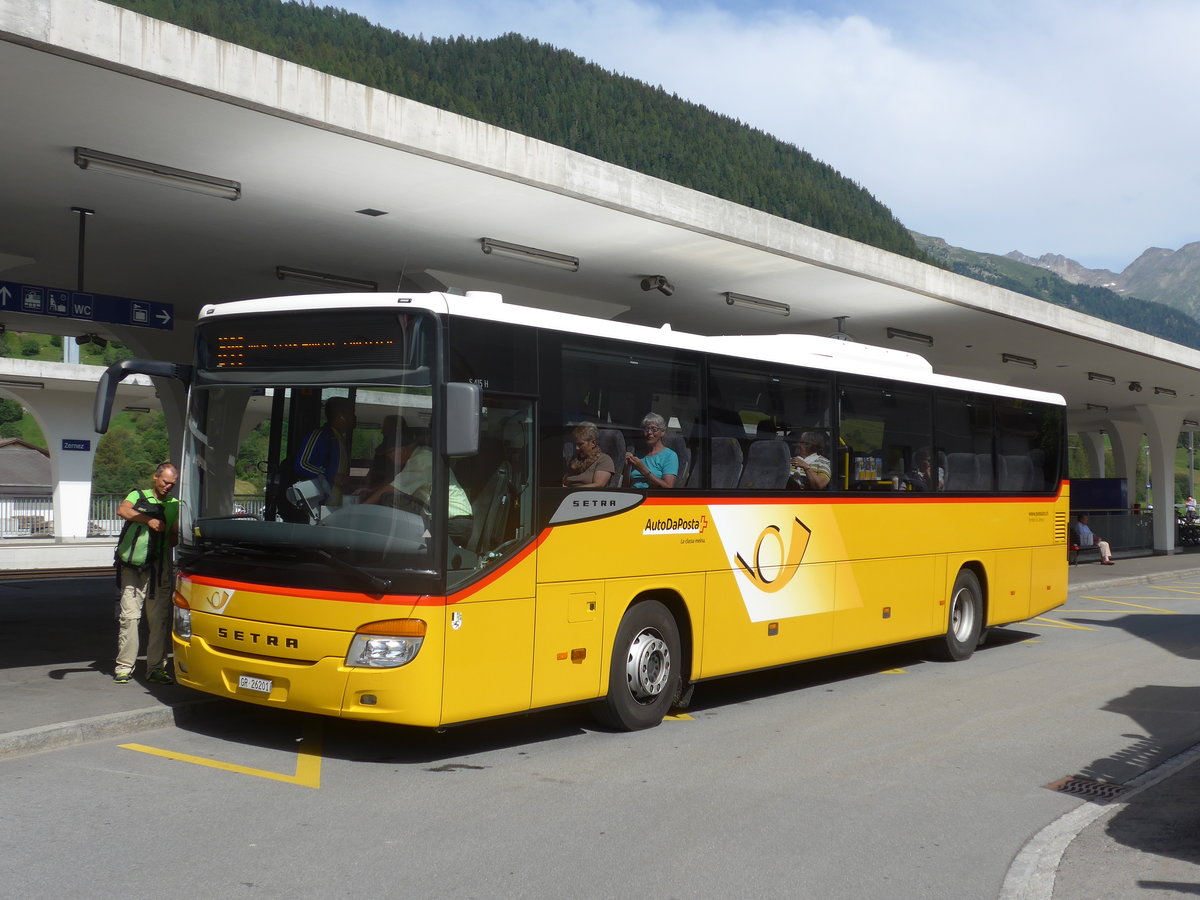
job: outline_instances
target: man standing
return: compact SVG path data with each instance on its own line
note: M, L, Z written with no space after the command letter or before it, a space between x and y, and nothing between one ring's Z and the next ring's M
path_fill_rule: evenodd
M330 506L340 506L343 494L349 484L350 458L350 447L349 440L355 424L354 403L346 396L334 396L327 400L325 406L326 424L311 432L300 447L295 460L295 473L301 479L310 479L320 476L325 478L330 492L324 501Z
M175 681L167 667L168 663L173 579L171 550L178 538L178 500L170 495L178 480L177 467L168 461L156 466L150 491L134 490L120 504L116 513L126 521L117 543L116 558L120 596L118 645L114 678L115 683L129 683L140 650L138 628L144 607L148 624L147 681L159 684L170 684Z

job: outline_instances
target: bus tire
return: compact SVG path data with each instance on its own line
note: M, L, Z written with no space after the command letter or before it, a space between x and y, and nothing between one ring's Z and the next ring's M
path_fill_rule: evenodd
M963 568L958 574L950 595L947 630L943 636L935 639L931 644L931 655L942 661L961 661L970 657L979 644L983 626L983 612L982 591L977 577L971 570Z
M647 600L630 607L621 621L613 648L607 694L595 711L602 724L616 729L630 731L657 726L669 710L679 690L681 649L678 627L672 615L663 604L653 600Z

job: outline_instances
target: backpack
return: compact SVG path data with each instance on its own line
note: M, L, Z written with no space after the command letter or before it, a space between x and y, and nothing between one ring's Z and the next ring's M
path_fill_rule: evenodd
M166 534L157 532L142 524L126 520L119 535L114 554L114 563L118 569L122 566L143 571L151 569L158 561L160 540ZM138 498L133 505L135 512L147 514L166 521L165 506L152 497L148 497L144 490L138 490Z

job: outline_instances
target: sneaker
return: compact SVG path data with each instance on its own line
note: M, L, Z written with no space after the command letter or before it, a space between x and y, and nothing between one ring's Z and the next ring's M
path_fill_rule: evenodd
M115 673L113 677L114 683L123 684L131 682L132 678L132 672L126 672L124 673Z
M158 684L174 684L175 680L171 674L163 668L157 668L150 672L147 678L147 682Z

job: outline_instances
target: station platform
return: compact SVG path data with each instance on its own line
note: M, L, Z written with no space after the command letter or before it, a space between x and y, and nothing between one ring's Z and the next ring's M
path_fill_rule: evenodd
M119 686L111 680L115 639L115 584L112 569L102 571L0 574L0 752L0 759L171 725L200 707L217 701L181 687L148 684L140 661L133 682ZM1027 871L1011 874L1002 897L1006 900L1089 900L1126 895L1110 893L1114 871L1147 871L1136 896L1148 898L1200 893L1200 764L1200 734L1196 735L1197 745L1189 759L1177 758L1171 771L1133 796L1124 810L1097 815L1055 846L1025 848ZM1200 577L1200 552L1192 550L1168 556L1118 557L1113 567L1090 562L1069 567L1070 594L1170 579ZM1120 827L1137 832L1117 834L1105 825L1116 813L1126 816Z

